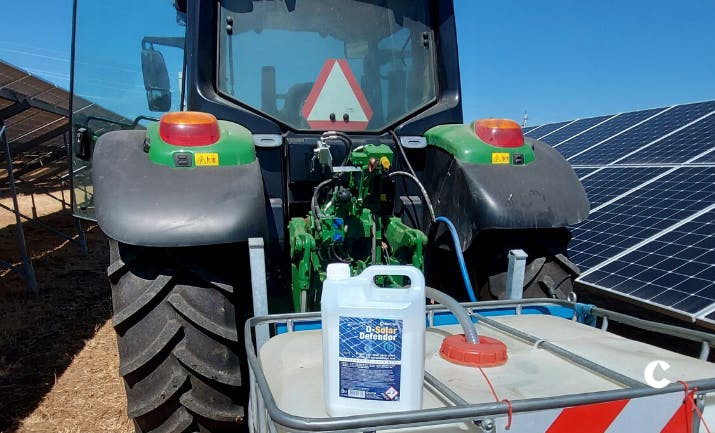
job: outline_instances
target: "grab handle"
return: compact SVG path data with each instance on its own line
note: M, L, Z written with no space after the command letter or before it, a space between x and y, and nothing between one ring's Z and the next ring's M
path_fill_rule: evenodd
M374 277L383 275L390 276L407 276L410 280L410 286L402 289L407 289L419 291L423 291L425 284L424 276L420 270L413 266L401 265L374 265L366 268L359 276L359 278L368 280L373 288L381 288L375 284Z

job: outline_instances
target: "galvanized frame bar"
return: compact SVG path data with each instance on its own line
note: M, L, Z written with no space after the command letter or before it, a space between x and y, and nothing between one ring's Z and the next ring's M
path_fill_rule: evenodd
M701 351L699 355L699 359L703 360L707 360L709 356L710 351L710 347L707 341L702 341L701 344Z
M442 395L453 404L457 406L462 406L470 404L460 396L450 389L449 387L427 371L424 371L424 382L433 388Z
M695 395L695 404L701 415L705 408L705 393L700 393L700 392ZM705 422L698 416L693 415L693 428L692 433L699 433L700 429L701 421Z
M596 307L590 311L595 316L608 319L641 329L698 342L706 341L711 347L715 347L715 334L651 321ZM515 308L516 305L527 306L544 306L551 305L564 307L574 309L576 304L568 300L551 299L529 298L531 299L515 300L483 301L476 303L465 303L464 306L475 311L504 307L505 308ZM434 308L438 306L427 306L427 311Z
M249 238L248 243L251 274L253 307L254 315L259 316L264 316L268 314L268 301L266 281L264 243L263 238ZM261 326L257 326L255 331L256 345L258 349L269 339L269 332L267 324Z
M28 254L26 244L22 222L20 216L14 177L11 153L9 143L6 134L6 127L0 118L0 141L4 147L6 152L7 168L7 176L12 198L16 223L16 242L21 258L23 270L22 274L28 288L32 292L38 292L38 287L32 262Z
M555 344L509 326L478 314L474 314L479 321L495 329L535 345L553 354L572 362L576 365L599 375L617 383L633 388L643 386L642 382L638 381L595 363Z
M698 342L705 342L710 346L715 346L715 334L680 327L646 320L637 318L620 313L615 312L594 307L590 313L598 317L603 317L613 321L645 330Z
M603 319L610 320L641 329L656 332L675 337L700 342L706 341L711 347L715 347L715 334L641 319L597 307L591 309L591 314ZM502 308L516 310L517 306L525 307L532 306L556 306L575 309L576 303L571 301L558 299L530 298L519 300L499 300L461 303L471 312ZM270 315L279 320L273 323L280 323L281 320L288 325L289 331L293 330L292 321L311 318L320 319L319 313L293 313L289 314ZM446 311L442 305L427 305L426 310L429 318L430 312Z
M522 299L523 297L523 290L526 261L528 257L525 251L518 249L508 251L508 258L507 279L506 286L506 298L511 300ZM519 305L516 309L520 310ZM517 314L521 313L517 310Z

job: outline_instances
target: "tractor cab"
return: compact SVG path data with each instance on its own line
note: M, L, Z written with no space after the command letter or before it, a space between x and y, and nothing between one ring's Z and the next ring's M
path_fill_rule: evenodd
M287 129L300 131L329 129L380 133L436 100L437 88L435 54L429 1L403 1L381 2L307 0L295 2L247 2L221 1L219 15L218 50L216 88L223 97L264 115Z

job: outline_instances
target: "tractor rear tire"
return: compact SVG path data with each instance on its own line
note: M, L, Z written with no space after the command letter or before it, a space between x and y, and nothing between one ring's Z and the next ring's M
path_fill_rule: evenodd
M540 257L528 261L524 274L523 298L546 298L567 299L568 295L574 291L574 280L579 274L578 269L562 253L554 256ZM501 272L489 276L487 280L480 288L480 299L506 299L507 272Z
M511 249L523 249L528 255L524 277L523 298L551 298L566 299L569 294L574 291L574 280L580 273L578 267L568 259L566 252L571 233L565 227L554 229L522 230L486 230L478 234L464 253L465 262L477 300L494 300L506 298L508 254ZM465 290L464 280L454 252L451 237L444 236L434 242L428 255L427 270L428 283L462 301L468 300Z
M485 231L478 236L476 248L472 247L468 255L477 266L478 271L473 277L479 289L479 298L485 300L506 298L508 251L521 248L528 256L524 273L523 290L523 298L549 298L566 299L570 293L574 291L574 281L580 274L578 267L567 258L567 247L571 238L570 231L566 228L519 230L509 231Z
M110 260L108 275L111 283L114 312L112 322L117 334L120 363L119 371L125 382L128 416L133 418L137 432L215 432L234 431L244 428L245 379L239 360L244 358L243 340L238 325L242 322L238 304L238 287L251 277L235 271L238 263L247 263L235 246L222 246L179 248L152 248L131 246L110 239ZM251 306L249 298L244 303Z

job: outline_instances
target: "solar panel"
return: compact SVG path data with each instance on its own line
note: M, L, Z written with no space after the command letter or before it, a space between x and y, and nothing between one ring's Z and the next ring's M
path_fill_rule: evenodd
M715 101L699 103L676 106L666 111L654 118L618 136L608 140L580 154L576 154L568 160L573 164L591 165L611 163L649 144L653 141L676 131L699 118L712 112L715 108Z
M586 190L592 209L638 186L664 172L669 169L661 167L654 168L648 167L608 167L597 172L591 171L587 177L581 178L583 186Z
M695 163L714 164L715 162L715 149L713 149L707 153L703 154L693 161L691 162ZM715 147L715 143L714 146Z
M629 194L591 214L586 221L572 228L573 238L570 247L570 258L585 271L621 253L631 247L673 225L715 202L715 167L684 167L674 169L672 173L645 186L632 190Z
M569 247L570 257L583 271L577 282L638 301L653 308L670 311L706 326L715 328L715 101L709 101L578 120L543 126L530 131L531 136L553 132L542 140L552 144L573 166L589 197L592 213L586 221L572 228L573 238Z
M574 170L577 176L580 179L596 171L597 169L598 168L586 167L574 167Z
M530 132L539 127L539 125L535 125L537 126L531 126L523 128L522 129L523 133L525 136L529 136L529 132Z
M562 127L572 122L561 122L558 123L543 125L531 131L531 133L527 136L534 138L540 139L544 137Z
M596 117L577 120L570 124L561 128L542 138L543 141L553 146L557 146L562 142L582 132L607 119L612 116L602 116L600 117Z
M625 164L652 163L683 163L711 148L715 147L715 112L708 117L699 121L691 126L672 135L650 147L644 148L619 163Z
M620 114L613 117L604 123L591 130L560 144L557 149L564 157L569 158L596 144L609 138L663 111L665 108L653 109Z
M706 322L704 323L711 326L715 325L715 311L708 314L702 315L701 318L702 322Z
M695 317L715 305L715 209L711 209L671 230L664 231L661 235L620 257L584 275L581 279L596 287L647 302L656 306Z

